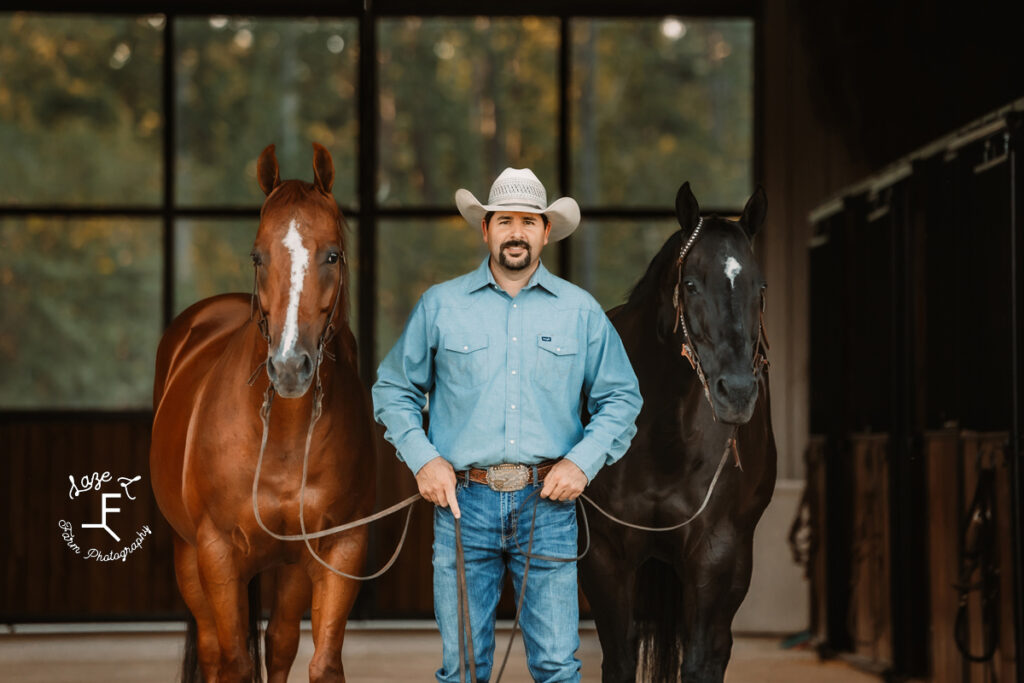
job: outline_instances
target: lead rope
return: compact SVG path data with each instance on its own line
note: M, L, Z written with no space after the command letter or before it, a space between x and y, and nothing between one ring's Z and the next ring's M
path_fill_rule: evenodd
M532 516L527 550L524 554L517 537L513 537L517 550L525 556L523 577L512 632L495 683L499 683L509 660L511 650L518 631L525 595L530 564L533 559L560 563L577 562L585 557L589 552L591 541L589 522L585 507L579 504L586 539L583 551L577 556L568 558L543 555L536 555L532 553L537 511L539 500L535 500ZM651 527L627 522L609 513L586 494L581 494L580 499L584 500L609 519L623 526L641 531L656 532L666 532L676 530L690 524L698 518L707 507L730 454L735 453L739 463L736 442L736 426L732 435L728 440L717 467L701 505L688 519L675 525L664 527ZM538 488L525 499L523 504L538 496L541 489Z
M309 453L313 431L320 412L320 397L315 402L307 434L300 491L300 534L279 534L268 528L261 518L258 503L258 488L269 431L269 420L274 392L272 385L267 389L260 414L263 425L263 432L260 451L254 476L252 495L254 517L261 529L273 538L283 541L304 541L310 553L322 565L341 577L359 581L367 581L379 577L388 571L395 562L403 549L410 523L414 503L422 497L418 493L386 509L364 518L312 533L308 533L305 527L304 512L305 489L307 482ZM344 532L376 521L407 508L407 512L401 536L397 546L391 557L382 569L369 576L350 575L335 568L322 559L311 546L310 540Z
M461 531L460 518L454 518L455 526L457 586L458 604L458 626L460 683L466 683L466 663L468 659L470 682L477 683L474 643L470 615L468 588Z

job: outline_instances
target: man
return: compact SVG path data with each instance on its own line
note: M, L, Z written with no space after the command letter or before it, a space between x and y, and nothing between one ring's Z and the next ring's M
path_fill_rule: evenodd
M486 207L464 188L454 195L460 212L472 227L479 225L490 255L472 272L429 289L417 303L399 340L380 366L373 392L376 419L387 427L386 436L415 475L421 495L435 505L433 558L435 612L443 643L443 663L436 676L441 683L459 681L459 646L454 519L459 517L463 541L477 677L489 681L493 659L495 613L506 569L512 572L517 601L521 589L532 516L537 508L532 555L571 558L577 554L576 499L601 468L623 456L635 432L635 419L641 407L637 381L619 337L598 303L586 292L551 274L539 260L545 244L568 237L579 224L580 212L575 200L564 197L547 206L545 188L529 169L507 169L494 181ZM521 617L529 669L536 682L580 681L576 564L535 559L530 563ZM429 393L429 433L423 431L422 414ZM591 418L585 429L580 421L584 397Z

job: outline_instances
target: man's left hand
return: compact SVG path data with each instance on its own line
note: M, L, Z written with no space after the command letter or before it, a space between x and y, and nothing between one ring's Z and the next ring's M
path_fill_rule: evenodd
M541 498L548 498L555 501L572 501L579 497L588 483L588 479L582 470L570 460L562 459L554 465L545 478L543 487L540 494Z

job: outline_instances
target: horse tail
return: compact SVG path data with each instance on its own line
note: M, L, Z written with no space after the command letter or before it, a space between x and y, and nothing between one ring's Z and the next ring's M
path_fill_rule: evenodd
M641 672L640 680L656 683L677 682L682 664L683 597L680 580L670 565L655 559L650 559L641 566L637 573L635 611L639 651L638 656Z
M197 623L194 617L190 611L187 616L186 627L186 639L183 658L181 676L182 683L203 683L203 676L200 668L198 654L198 634Z
M263 679L262 670L261 641L261 631L260 627L262 619L261 592L260 574L256 573L248 583L248 634L247 641L249 653L253 664L253 683L262 683Z

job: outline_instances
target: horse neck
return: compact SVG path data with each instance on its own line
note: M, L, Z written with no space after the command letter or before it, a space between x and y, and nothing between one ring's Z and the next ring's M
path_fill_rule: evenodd
M623 308L617 318L618 328L632 330L624 338L645 398L645 405L673 411L683 411L716 433L725 430L724 426L717 426L702 383L696 371L681 354L683 339L681 330L670 331L667 335L658 333L658 305L654 304Z

